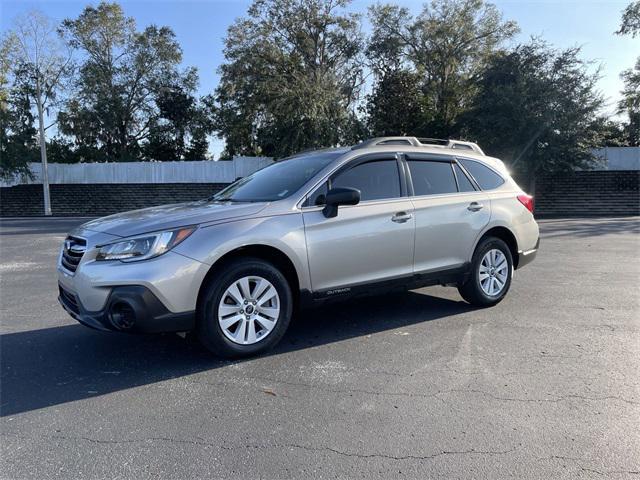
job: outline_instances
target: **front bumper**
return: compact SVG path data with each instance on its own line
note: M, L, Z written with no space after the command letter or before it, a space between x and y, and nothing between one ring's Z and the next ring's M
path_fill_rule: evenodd
M83 325L102 331L119 331L135 333L151 333L189 331L195 329L195 311L176 313L170 312L162 303L148 288L139 285L119 286L112 288L103 309L96 311L90 311L86 309L76 294L59 284L59 295L58 299L63 308L75 319Z

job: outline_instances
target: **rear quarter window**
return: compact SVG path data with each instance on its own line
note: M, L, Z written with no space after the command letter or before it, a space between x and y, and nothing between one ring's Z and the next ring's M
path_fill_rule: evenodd
M466 159L457 159L483 190L490 190L498 187L505 183L505 180L498 174L488 167L479 162Z

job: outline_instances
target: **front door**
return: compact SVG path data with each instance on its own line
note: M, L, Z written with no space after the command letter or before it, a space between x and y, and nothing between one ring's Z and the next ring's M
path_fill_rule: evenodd
M307 207L303 209L303 214L312 288L316 292L331 291L358 285L410 275L412 274L415 222L412 203L406 196L400 180L399 163L394 154L352 161L346 168L342 169L310 195ZM332 187L351 187L361 191L361 201L357 206L340 206L336 218L327 218L322 214L323 195Z

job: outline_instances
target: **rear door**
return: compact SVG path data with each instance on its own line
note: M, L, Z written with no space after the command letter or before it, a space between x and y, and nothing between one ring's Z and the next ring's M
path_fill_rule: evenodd
M303 215L312 287L315 292L354 286L412 274L415 221L413 217L413 205L407 196L406 182L400 175L401 163L395 154L369 155L353 160L310 194L303 208ZM322 214L323 197L331 187L351 187L361 191L361 201L357 206L340 206L336 218L327 218Z
M425 154L408 153L404 156L409 174L409 186L415 211L416 231L414 261L414 272L418 273L455 268L463 265L470 260L475 242L484 226L488 224L490 217L490 202L488 197L475 183L458 164L454 157Z

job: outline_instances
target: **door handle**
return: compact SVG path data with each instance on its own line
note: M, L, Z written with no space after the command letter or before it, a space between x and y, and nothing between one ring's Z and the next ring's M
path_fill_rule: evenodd
M408 214L405 212L398 212L393 216L391 220L396 223L404 223L411 219L412 218L412 214Z
M475 212L481 210L483 207L483 205L477 202L473 202L466 208L470 211Z

